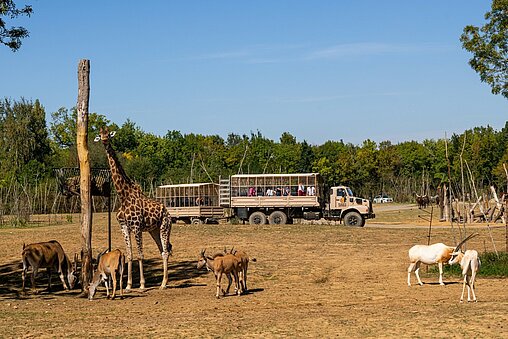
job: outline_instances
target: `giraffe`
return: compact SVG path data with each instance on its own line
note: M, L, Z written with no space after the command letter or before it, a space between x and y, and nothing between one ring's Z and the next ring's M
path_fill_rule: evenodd
M101 128L99 137L95 141L101 140L105 148L111 172L111 177L120 201L120 205L117 215L117 219L120 224L125 243L128 262L128 276L126 290L130 290L132 286L132 254L131 233L133 233L136 241L140 275L140 289L145 289L145 281L143 271L143 261L142 232L149 232L156 243L161 254L163 261L164 275L160 289L166 288L168 277L168 258L171 252L172 248L170 241L170 234L172 225L170 214L164 205L156 201L145 196L137 183L127 176L116 155L115 151L109 142L114 133L110 133L107 128Z

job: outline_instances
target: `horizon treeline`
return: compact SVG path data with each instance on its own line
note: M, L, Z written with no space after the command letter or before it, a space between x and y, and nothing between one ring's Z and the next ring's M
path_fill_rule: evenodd
M460 134L452 134L449 139L429 139L422 141L406 141L392 144L389 140L377 143L366 137L361 146L342 141L339 134L336 140L330 140L320 145L311 145L288 132L284 132L277 141L267 138L259 131L241 135L230 132L226 139L216 135L186 134L170 129L162 137L142 130L135 122L128 119L120 125L107 119L105 115L89 113L89 148L92 167L108 167L107 159L102 144L92 142L101 126L117 131L112 143L128 175L149 191L159 184L171 184L209 182L218 182L220 177L241 173L296 173L319 172L328 186L340 184L350 186L358 196L370 197L384 193L394 197L396 201L411 201L416 193L434 195L437 187L443 183L449 183L455 196L460 196L463 192L472 192L472 184L480 191L492 184L505 193L507 184L507 173L503 164L508 163L508 120L502 129L497 131L488 125L471 128ZM0 188L11 187L13 183L25 185L37 185L54 179L53 169L63 167L77 167L76 140L76 110L63 108L51 113L52 121L47 123L45 110L39 101L15 100L4 98L0 103Z

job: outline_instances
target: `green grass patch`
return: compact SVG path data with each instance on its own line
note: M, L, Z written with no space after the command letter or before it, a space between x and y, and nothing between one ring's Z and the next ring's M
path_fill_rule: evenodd
M480 255L481 266L477 276L484 277L489 277L504 278L508 277L508 253L502 252L498 252L499 256L492 252L485 252ZM460 277L462 273L460 265L456 264L457 265L444 265L443 270L445 275L451 276L455 276ZM429 269L429 273L438 274L438 266L433 266Z

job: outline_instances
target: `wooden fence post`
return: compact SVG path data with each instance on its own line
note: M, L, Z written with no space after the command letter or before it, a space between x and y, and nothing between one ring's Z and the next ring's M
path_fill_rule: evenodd
M82 283L84 292L88 292L88 286L93 274L92 259L92 246L91 242L92 236L92 215L90 166L88 144L88 122L89 96L90 88L89 84L90 60L83 59L79 61L78 70L78 90L77 113L77 151L79 160L80 176L81 217L81 235Z

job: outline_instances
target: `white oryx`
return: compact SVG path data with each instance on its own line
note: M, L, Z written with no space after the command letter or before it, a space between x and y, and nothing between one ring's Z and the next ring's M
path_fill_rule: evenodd
M468 289L468 302L471 301L471 293L475 303L477 301L474 289L474 285L476 276L481 264L478 254L477 250L467 250L464 254L460 249L452 253L452 257L449 261L449 264L453 264L459 262L462 269L462 274L464 278L462 292L460 300L462 304L463 300L466 284Z
M414 272L420 285L424 285L423 284L419 276L419 272L420 264L423 263L429 265L438 264L439 270L439 281L440 285L444 285L442 276L443 274L443 263L449 263L453 253L457 251L466 241L478 234L472 234L466 238L456 247L448 246L442 243L438 243L430 245L416 245L410 248L409 255L410 264L408 268L408 275L407 282L408 286L411 286L410 275L411 277L411 272Z

